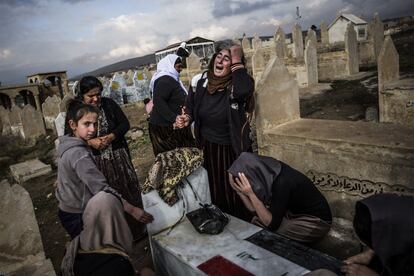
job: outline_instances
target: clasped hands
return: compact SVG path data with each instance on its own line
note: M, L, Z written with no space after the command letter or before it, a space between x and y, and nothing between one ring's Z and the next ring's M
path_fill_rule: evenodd
M115 135L112 133L107 135L98 137L88 140L88 145L98 150L102 150L108 147L111 142L115 139Z
M185 113L185 107L182 107L181 112L181 114L177 115L175 122L173 124L173 129L181 129L188 126L190 123L190 117L189 115Z

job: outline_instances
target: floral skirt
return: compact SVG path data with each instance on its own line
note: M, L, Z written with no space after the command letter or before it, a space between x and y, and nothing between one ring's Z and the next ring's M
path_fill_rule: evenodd
M121 148L114 150L106 150L104 154L95 156L95 160L98 168L104 175L108 182L109 186L113 188L121 194L124 199L133 205L142 208L141 191L140 193L138 178L129 155L125 148ZM140 239L146 235L146 225L137 221L128 214L125 215L134 237L134 240Z

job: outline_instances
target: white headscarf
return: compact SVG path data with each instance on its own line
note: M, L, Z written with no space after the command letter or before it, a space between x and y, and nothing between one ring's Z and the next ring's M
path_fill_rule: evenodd
M174 66L177 59L181 57L175 54L169 54L162 59L161 59L157 65L157 70L155 74L153 76L150 82L150 90L152 95L154 92L154 87L155 81L159 78L163 76L169 76L173 78L178 82L179 82L182 88L186 94L188 94L187 90L184 85L179 79L180 74L178 72L175 68Z

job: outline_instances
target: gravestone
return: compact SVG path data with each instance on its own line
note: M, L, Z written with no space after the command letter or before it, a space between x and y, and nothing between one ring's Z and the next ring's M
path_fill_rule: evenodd
M15 136L22 136L22 131L21 110L17 105L13 105L15 106L12 106L10 112L8 113L9 117L9 120L11 128L11 134Z
M295 57L297 61L301 61L303 58L304 53L303 46L303 39L301 27L297 24L295 24L293 30L292 29L293 47L293 57Z
M58 136L62 136L64 135L65 127L66 112L60 112L56 118L54 122L56 133Z
M322 21L320 26L321 32L321 42L324 44L329 44L329 34L327 26L325 22L326 21Z
M41 136L46 134L46 132L42 114L41 112L35 109L30 105L26 105L21 111L21 116L23 132L23 138L26 139L35 139Z
M386 36L380 53L378 57L378 88L380 92L383 91L384 85L389 82L394 81L399 79L399 55L390 36Z
M253 55L252 58L252 64L253 78L255 79L256 83L259 81L261 73L264 71L266 63L264 56L264 49L260 48L256 50L255 50Z
M306 46L305 51L305 64L307 75L307 80L308 86L313 85L318 83L318 73L317 56L316 41L309 39Z
M256 50L260 48L262 48L262 42L260 38L256 32L252 41L252 45L254 50Z
M62 99L60 104L59 105L59 111L61 112L65 112L67 111L67 107L70 101L72 101L74 98L75 97L69 94L67 95L65 95L63 99Z
M11 135L11 127L10 123L9 114L10 111L6 109L2 106L0 106L0 116L2 123L2 129L0 133L2 135Z
M305 41L305 45L307 45L307 41L312 40L314 45L317 45L317 39L315 31L309 28L307 32L306 40Z
M377 59L382 47L384 40L384 25L380 19L378 13L375 13L372 21L369 26L369 31L371 32L370 36L372 40L374 45L374 49L375 59Z
M42 275L49 276L55 275L54 269L50 259L46 259L39 229L36 219L32 202L29 193L21 186L16 184L12 186L5 180L0 183L0 246L1 250L0 267L0 275L29 275L38 276Z
M61 99L56 95L55 95L51 97L48 97L42 105L42 110L46 128L54 130L55 128L54 122L60 111L59 109L60 107Z
M277 37L275 39L275 50L276 56L282 59L285 57L285 49L286 47L284 42L284 38L279 35L277 35Z
M247 35L244 35L242 41L242 47L244 51L248 51L251 50L251 47L249 39L245 36Z
M292 78L282 60L274 56L269 62L257 86L256 93L256 125L258 144L263 144L263 132L283 123L300 118L299 105L299 98L298 85L296 80ZM279 108L275 108L275 99L280 103Z
M355 30L353 26L349 23L346 30L345 35L345 50L347 57L347 72L350 76L359 72L359 59L358 48L357 35Z
M241 47L241 43L239 39L237 38L233 38L232 41L232 43L236 45L240 45Z
M190 70L200 70L201 62L200 64L200 59L194 51L193 50L187 59L187 69Z
M131 86L133 85L133 81L135 72L133 70L129 69L125 77L125 80L126 86Z

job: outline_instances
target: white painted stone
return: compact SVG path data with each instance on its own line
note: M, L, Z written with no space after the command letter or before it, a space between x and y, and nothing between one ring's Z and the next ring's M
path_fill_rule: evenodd
M15 164L10 166L10 168L12 175L17 182L20 183L26 182L27 180L50 173L52 170L50 165L45 164L39 160L38 159L34 159L32 160L31 160L20 163Z
M200 57L198 57L196 53L193 50L190 55L186 58L187 64L187 69L190 70L200 70L201 65L200 61Z
M305 42L305 46L306 46L308 41L311 40L312 40L313 44L316 45L317 43L317 39L315 31L309 28L307 32L307 34Z
M258 34L256 32L252 41L252 45L254 50L256 50L260 48L262 48L262 42Z
M251 47L250 42L246 36L247 35L244 35L242 41L242 47L245 52L251 50Z
M61 100L57 95L52 96L54 97L48 97L42 105L42 111L45 122L45 125L47 129L55 129L54 122L60 111L59 111Z

